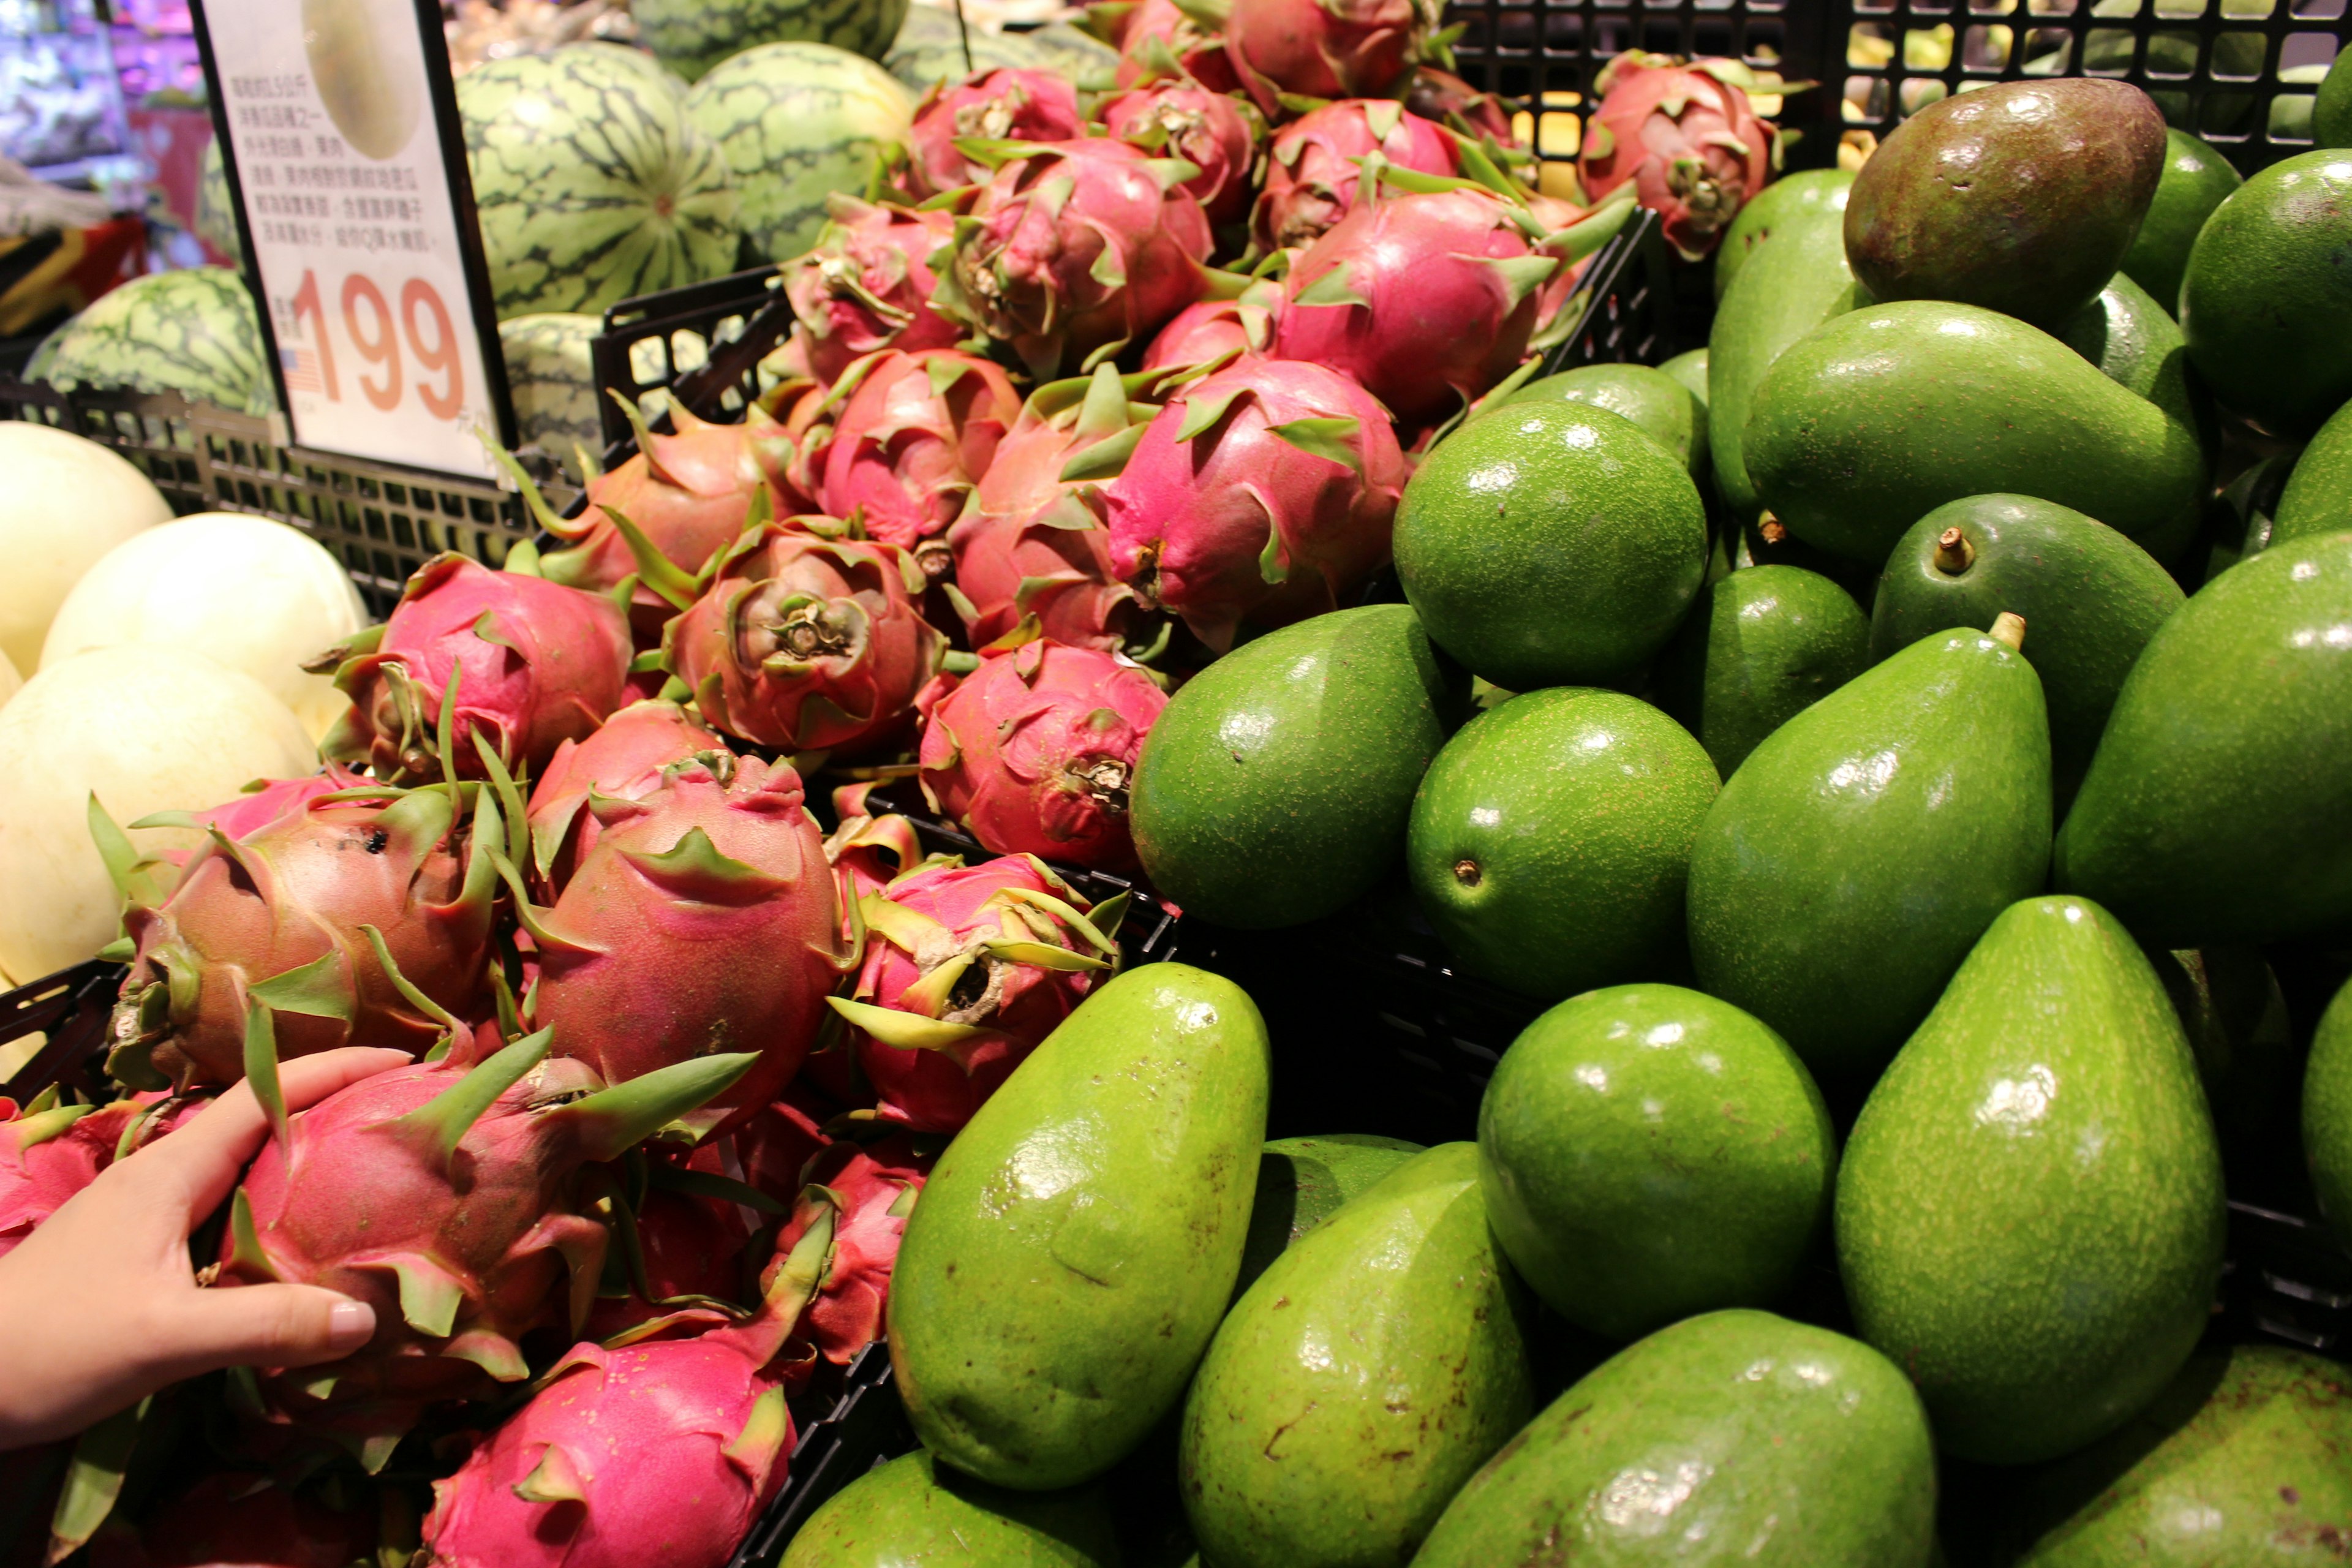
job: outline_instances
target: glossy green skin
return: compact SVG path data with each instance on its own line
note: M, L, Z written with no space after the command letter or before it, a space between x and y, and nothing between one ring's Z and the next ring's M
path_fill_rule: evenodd
M1949 503L1927 514L1900 541L1883 574L1871 625L1871 655L1880 660L1933 633L1958 627L1987 630L2003 610L2022 616L2026 623L2025 655L2042 679L2051 731L2053 785L2058 800L2071 800L2125 679L2147 642L2186 598L2169 574L2137 544L2105 525L2068 508L2021 495L1986 495ZM1966 569L1951 574L1936 564L1940 535L1958 528L1975 557Z
M1684 464L1622 416L1591 405L1555 401L1497 408L1439 443L1409 480L1395 520L1394 553L1404 592L1436 643L1477 675L1512 692L1568 684L1614 685L1635 676L1671 635L1704 579L1707 543L1704 506Z
M2352 152L2318 150L2284 160L2256 174L2212 212L2191 250L2179 310L2195 367L2221 402L2286 437L2312 433L2352 395L2352 268L2345 259L2352 246Z
M2054 334L2117 384L2151 402L2179 421L2197 428L2203 416L2191 387L2185 335L2163 306L2131 278L2120 271L2091 303L2062 323Z
M1913 114L1875 150L1856 178L1843 217L1844 240L1855 275L1878 300L1941 300L1973 305L2052 327L2093 300L2123 261L2158 186L2166 151L2166 127L2160 111L2140 89L2117 81L2075 78L2008 82L1942 99Z
M1240 1264L1264 1136L1270 1066L1265 1028L1253 1002L1228 980L1166 962L1124 973L1093 993L980 1110L942 1155L907 1227L893 1276L887 1334L899 1393L924 1447L971 1475L1021 1490L1076 1486L1115 1465L1176 1402L1224 1310Z
M2208 464L2194 427L2112 381L2056 339L2018 321L1964 304L1911 301L1860 310L1833 320L1781 355L1759 388L1744 437L1748 471L1766 506L1800 539L1853 559L1882 563L1906 531L1927 511L1954 500L1992 492L2026 493L2088 512L2126 534L2141 535L2197 513L2204 498Z
M2098 899L2147 941L2173 948L2271 940L2333 928L2352 914L2352 531L2273 544L2208 584L2158 631L2126 680L2081 789L2056 838L2053 886Z
M1944 1453L2009 1465L2066 1455L2113 1430L2156 1396L2196 1345L2220 1275L2226 1219L2218 1149L2186 1037L2161 984L2130 933L2107 911L2082 898L2041 896L2017 902L1996 921L1874 1090L1852 1132L1837 1183L1835 1220L1840 1268L1860 1335L1906 1369L1921 1392Z
M1190 913L1229 928L1266 929L1298 924L1332 912L1373 889L1392 869L1402 850L1413 792L1467 694L1459 672L1444 669L1412 608L1383 604L1331 613L1272 633L1233 650L1180 689L1154 726L1139 759L1130 788L1130 823L1139 857L1155 884Z
M960 1475L920 1449L867 1471L824 1504L794 1535L779 1568L1116 1568L1120 1557L1108 1506L1100 1492L1039 1494L1007 1491Z
M1723 300L1732 281L1759 247L1786 227L1791 220L1805 221L1821 213L1843 215L1856 176L1852 170L1824 169L1790 174L1772 182L1742 207L1727 230L1717 251L1712 285L1715 300Z
M2021 1560L2021 1568L2277 1568L2342 1562L2352 1516L2352 1390L2342 1364L2273 1345L2248 1345L2197 1355L2149 1408L2108 1439L2035 1480L2033 1502L2041 1514L2074 1503L2076 1510L2035 1541Z
M1719 495L1740 521L1754 521L1763 506L1747 461L1747 430L1759 390L1777 358L1824 323L1856 310L1869 300L1848 267L1841 231L1834 214L1800 212L1739 271L1740 282L1723 298L1710 331L1708 365L1711 458Z
M1626 1342L1682 1318L1726 1307L1769 1305L1785 1290L1827 1218L1836 1158L1834 1135L1820 1094L1803 1066L1775 1032L1733 1005L1680 986L1644 984L1594 991L1555 1005L1528 1026L1500 1059L1480 1104L1479 1172L1492 1225L1506 1254L1538 1296L1573 1324Z
M2132 278L2168 311L2177 310L2189 254L2197 235L2213 210L2244 181L2227 159L2202 140L2182 130L2168 129L2162 173L2158 186L2137 237L2120 264L2120 270Z
M2315 1034L2303 1092L2303 1128L2305 1151L2322 1210L2337 1235L2352 1246L2352 985L2346 986L2332 1002Z
M1461 1491L1416 1559L1413 1568L1926 1568L1933 1551L1936 1468L1924 1411L1900 1372L1870 1348L1837 1333L1753 1310L1726 1310L1680 1321L1621 1352L1559 1397Z
M1247 1289L1272 1261L1343 1205L1425 1149L1423 1145L1361 1133L1270 1141L1264 1149L1241 1270L1235 1287L1236 1297Z
M1586 688L1551 688L1517 696L1466 724L1433 761L1415 797L1408 837L1407 869L1423 913L1469 972L1532 996L1553 1001L1595 985L1675 972L1684 922L1684 893L1691 845L1720 786L1715 765L1690 734L1652 705L1622 693Z
M2296 458L2279 499L2270 539L2276 542L2352 529L2352 402L2330 417Z
M1981 634L1927 638L1874 667L1789 721L1750 755L1711 809L1693 854L1688 898L1691 953L1702 988L1755 1015L1780 1033L1817 1077L1867 1083L1925 1016L1980 934L2004 908L2042 886L2049 854L2051 811L2048 731L2040 681L2024 656Z
M1708 349L1703 347L1680 353L1663 363L1658 368L1682 384L1698 399L1703 408L1709 406Z
M2315 144L2322 148L2352 148L2352 51L2340 51L2320 85L2313 112L2313 134Z
M1680 381L1658 368L1636 364L1598 363L1580 367L1530 383L1506 400L1506 405L1548 401L1565 401L1605 408L1625 416L1686 463L1696 483L1709 472L1706 405Z
M1762 565L1732 572L1713 584L1660 661L1654 694L1660 706L1698 738L1724 778L1729 778L1752 751L1780 725L1868 668L1869 626L1848 592L1821 574L1790 565Z
M1404 1564L1459 1487L1528 1420L1533 1403L1519 1287L1492 1244L1472 1143L1433 1147L1340 1210L1268 1268L1221 1326L1187 1399L1180 1437L1180 1487L1203 1559L1223 1568L1387 1568Z

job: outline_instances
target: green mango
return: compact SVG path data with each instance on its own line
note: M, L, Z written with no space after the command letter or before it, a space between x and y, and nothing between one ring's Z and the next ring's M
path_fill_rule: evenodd
M2193 365L2221 402L2284 437L2307 437L2352 396L2352 269L2344 260L2352 241L2352 153L2321 149L2291 157L2256 174L2216 208L2196 237L2182 287L2179 310Z
M1584 404L1548 401L1502 407L1472 420L1437 445L1409 480L1395 519L1393 553L1403 591L1436 644L1475 673L1512 692L1558 685L1612 685L1635 678L1671 635L1702 583L1708 548L1705 508L1685 466L1621 415ZM1236 870L1255 882L1261 869Z
M1714 583L1659 661L1654 685L1654 700L1700 741L1723 777L1729 777L1759 743L1787 721L1859 674L1869 663L1869 626L1851 595L1828 578L1795 566L1762 565L1732 572Z
M1715 765L1689 733L1650 704L1618 692L1568 686L1525 693L1471 721L1441 750L1416 794L1408 836L1407 870L1424 916L1470 973L1530 995L1552 1001L1601 984L1679 973L1690 845L1720 787Z
M1231 1310L1202 1363L1185 1405L1178 1454L1181 1494L1204 1560L1223 1568L1390 1568L1405 1563L1460 1485L1526 1422L1533 1404L1520 1288L1495 1249L1478 1183L1475 1145L1451 1142L1419 1155L1341 1209L1276 1261Z
M2119 271L2092 302L2060 324L2053 334L2117 384L2156 405L2171 417L2202 432L2210 416L2192 387L2185 336L2165 307L2127 275Z
M1740 282L1724 296L1710 330L1708 367L1711 458L1718 492L1728 509L1744 522L1757 520L1764 504L1751 478L1746 456L1746 434L1759 389L1779 356L1827 322L1869 302L1848 266L1838 214L1800 209L1739 272Z
M1832 320L1780 356L1758 390L1744 437L1748 470L1766 506L1800 539L1857 560L1883 563L1901 535L1929 510L1968 496L1997 492L2026 493L2091 513L2127 535L2141 535L2200 512L2208 468L2199 435L2190 425L2114 383L2054 338L2018 321L1964 304L1911 301L1859 310Z
M921 1449L871 1468L823 1505L795 1533L779 1568L1116 1568L1120 1560L1109 1507L1097 1489L1043 1495L1005 1490L961 1475Z
M2021 1568L2285 1568L2342 1559L2352 1547L2352 1384L2338 1363L2273 1345L2243 1345L2195 1355L2154 1403L2107 1439L2033 1478L2021 1511L2032 1520L2051 1520L2020 1558Z
M1703 408L1708 406L1708 351L1705 346L1675 355L1660 364L1659 369L1680 383L1698 399Z
M2075 801L2056 837L2053 886L2099 900L2146 940L2172 949L2271 940L2326 930L2352 918L2352 531L2274 543L2208 584L2157 632L2126 679Z
M1265 1026L1250 998L1227 980L1175 963L1157 963L1124 973L1092 993L985 1103L943 1152L908 1224L894 1271L887 1331L897 1384L916 1434L931 1452L971 1476L1022 1490L1076 1486L1117 1464L1177 1402L1226 1306L1241 1260L1265 1128L1270 1062Z
M1871 654L1881 660L1936 632L1958 627L1987 629L2004 610L2023 616L2031 662L2041 678L2049 717L2054 799L2062 810L2079 784L2123 682L2147 641L2186 598L2168 574L2133 541L2074 510L2021 495L1985 495L1948 503L1928 513L1899 541L1882 578L1871 625Z
M2352 1247L2352 984L2348 984L2333 999L2314 1036L2303 1089L2303 1144L2321 1210L2341 1241Z
M1138 857L1155 884L1192 915L1230 928L1265 929L1301 923L1333 912L1370 890L1393 870L1402 850L1413 790L1467 701L1465 680L1443 664L1412 608L1379 604L1329 614L1273 632L1227 654L1180 689L1156 721L1139 758L1130 786L1130 819Z
M2316 145L2322 148L2352 148L2352 50L2340 50L2318 88L2313 113L2313 136Z
M1645 984L1592 991L1553 1006L1519 1034L1496 1066L1481 1102L1478 1123L1479 1174L1492 1226L1506 1255L1540 1298L1573 1324L1618 1341L1632 1340L1677 1320L1720 1308L1769 1305L1786 1290L1826 1221L1836 1159L1834 1132L1820 1093L1802 1064L1771 1028L1730 1005L1680 986Z
M2146 216L2120 267L2168 311L2177 310L2189 254L2197 235L2213 210L2242 183L2242 177L2220 152L2184 130L2168 129L2162 175Z
M1711 472L1707 447L1707 408L1703 399L1661 369L1639 364L1595 363L1531 382L1504 401L1503 406L1549 400L1586 404L1622 415L1685 463L1696 483Z
M1337 1134L1272 1141L1265 1145L1235 1295L1236 1300L1276 1258L1343 1205L1423 1150L1424 1146L1399 1140L1363 1134Z
M1716 253L1712 287L1714 299L1720 303L1735 278L1756 250L1794 220L1803 221L1822 213L1843 215L1854 182L1854 172L1843 169L1819 169L1790 174L1772 182L1742 206L1726 231Z
M2051 815L2048 726L2039 679L2004 626L1986 634L1931 636L1877 665L1788 721L1752 752L1711 808L1693 852L1688 893L1690 949L1701 986L1777 1029L1817 1077L1866 1085L1919 1022L1984 930L2005 907L2042 886L2048 860Z
M2271 542L2307 537L2352 528L2352 402L2348 402L2325 423L2293 463L2278 499Z
M1582 1563L1621 1568L1924 1568L1932 1559L1937 1481L1928 1430L1917 1396L1895 1365L1865 1345L1842 1335L1759 1311L1732 1310L1685 1320L1623 1350L1561 1394L1459 1493L1413 1562L1414 1568L1543 1568Z
M2218 1150L2187 1038L2148 962L2118 920L2084 898L2034 897L2012 905L1995 921L1871 1094L1851 1134L1837 1181L1834 1225L1841 1271L1860 1335L1905 1369L1920 1390L1943 1452L1974 1461L2011 1464L2058 1458L2105 1436L2147 1405L2180 1368L2202 1331L2221 1270L2226 1216Z

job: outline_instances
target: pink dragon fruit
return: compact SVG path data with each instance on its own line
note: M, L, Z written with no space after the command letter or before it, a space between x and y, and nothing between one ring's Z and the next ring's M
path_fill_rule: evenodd
M912 352L951 346L959 336L957 326L930 308L937 279L929 263L932 255L954 237L953 214L870 203L836 192L826 198L829 219L812 251L787 265L784 287L801 327L808 369L816 379L830 385L859 357L887 349Z
M593 796L588 805L600 831L551 910L522 912L538 952L540 977L526 1004L534 1026L553 1028L559 1054L586 1062L605 1082L625 1083L660 1068L734 1047L757 1052L757 1065L703 1114L745 1117L772 1100L796 1071L824 1016L823 999L845 966L840 905L817 826L803 807L802 779L789 765L706 752L667 769L662 784L637 800Z
M1267 250L1308 246L1350 212L1364 172L1357 161L1377 152L1398 167L1436 175L1454 176L1460 169L1455 143L1436 123L1388 100L1352 99L1326 104L1281 130L1271 142L1265 183L1253 216L1253 229L1258 243Z
M1116 71L1116 85L1125 89L1151 77L1183 74L1213 92L1237 92L1242 85L1226 50L1223 36L1231 5L1213 0L1142 0L1119 17L1110 36L1122 55Z
M860 901L867 944L852 998L828 999L856 1033L856 1059L878 1098L877 1118L925 1131L955 1132L1117 962L1116 930L1125 895L1097 910L1036 858L1024 854L967 867L952 860L922 866Z
M451 760L462 778L488 777L482 748L496 752L509 773L542 768L563 740L585 738L621 704L633 653L629 620L609 597L517 573L492 570L461 555L446 552L425 564L409 580L401 601L366 649L355 638L335 671L336 684L353 702L320 748L331 760L372 766L379 777L393 781L439 778L436 722L445 692L454 679L457 689Z
M584 741L565 741L533 787L527 811L534 874L550 896L561 890L573 868L593 844L599 826L593 814L583 812L593 795L632 800L644 798L662 784L666 768L702 752L728 751L727 743L695 713L675 702L653 699L624 708Z
M949 349L908 353L892 351L874 355L845 373L833 393L840 400L826 447L817 495L821 510L836 518L861 517L867 537L911 551L947 530L976 480L987 471L1002 439L1019 416L1023 401L1003 371L988 360ZM935 564L943 575L950 563L941 548Z
M1605 66L1594 82L1601 100L1584 132L1579 164L1586 193L1595 203L1631 180L1640 205L1662 215L1664 237L1689 261L1710 253L1743 205L1770 179L1776 130L1751 107L1748 89L1758 85L1753 73L1739 60L1703 59L1685 64L1677 58L1635 50L1618 55Z
M1404 103L1416 115L1451 129L1464 135L1484 139L1505 150L1525 150L1514 126L1511 102L1495 93L1480 90L1456 75L1424 64L1416 69Z
M1126 142L1092 138L1013 148L976 201L953 266L942 279L938 303L993 338L1009 343L1039 379L1087 367L1149 336L1207 287L1202 266L1213 247L1208 218L1181 182L1193 176L1189 164L1155 159Z
M657 1187L648 1191L635 1211L632 1223L644 1279L643 1290L633 1287L625 1296L600 1298L589 1312L581 1336L602 1342L636 1325L665 1316L679 1304L700 1305L709 1301L733 1301L742 1293L743 1253L751 1235L736 1207L708 1197Z
M824 852L836 875L848 920L850 905L921 863L926 858L912 824L902 815L877 809L872 795L880 786L874 781L837 786L832 798L838 826L824 841ZM853 918L845 929L857 930Z
M1113 654L1038 639L983 659L979 668L927 710L919 780L934 810L962 824L984 847L998 854L1027 853L1097 869L1128 870L1137 864L1127 818L1129 782L1138 752L1168 699L1143 668Z
M375 1562L381 1540L382 1518L376 1506L336 1507L310 1489L298 1494L262 1474L232 1471L213 1473L150 1514L135 1539L105 1533L91 1543L92 1568L218 1568L230 1564L266 1564L272 1568L347 1568L355 1562Z
M1538 317L1540 291L1563 267L1560 258L1540 253L1526 230L1536 223L1525 210L1481 190L1465 188L1435 193L1391 195L1356 208L1297 260L1288 275L1288 301L1276 329L1274 353L1280 359L1309 362L1350 375L1406 426L1431 425L1489 389L1524 358Z
M827 1129L848 1111L846 1106L823 1094L803 1074L779 1098L728 1134L746 1184L787 1207L796 1202L806 1183L810 1163L835 1141Z
M193 815L196 822L233 840L241 840L320 795L363 786L373 782L340 765L330 763L318 773L299 779L257 781L235 800ZM187 856L183 851L177 856L183 865Z
M371 1304L377 1319L370 1343L339 1362L264 1379L263 1393L279 1419L322 1429L352 1444L373 1470L428 1402L486 1395L530 1375L518 1340L546 1325L576 1332L593 1299L608 1239L604 1226L587 1212L597 1188L584 1167L617 1155L733 1085L755 1062L751 1054L707 1057L604 1089L582 1062L546 1057L549 1037L542 1031L468 1068L448 1062L394 1068L360 1081L289 1119L268 1079L262 1097L278 1127L238 1187L213 1284L222 1286L284 1280L323 1286Z
M1212 225L1233 224L1248 213L1255 182L1253 176L1263 122L1234 98L1181 79L1157 80L1108 100L1099 110L1099 119L1110 136L1128 142L1156 157L1179 158L1194 164L1202 173L1182 186L1199 201Z
M52 1089L20 1110L13 1101L0 1099L0 1256L5 1256L74 1194L89 1185L113 1161L125 1134L140 1125L149 1107L143 1100L125 1099L102 1107L57 1104Z
M1389 557L1393 517L1409 469L1385 411L1349 377L1315 363L1247 358L1187 386L1157 416L1123 471L1103 492L1115 568L1148 605L1174 611L1211 648L1224 650L1244 623L1263 626L1285 624L1347 604Z
M1225 28L1227 49L1241 79L1270 118L1278 113L1283 94L1329 100L1396 97L1421 54L1437 8L1424 0L1241 0Z
M919 200L988 181L993 170L956 145L959 141L1055 142L1085 137L1087 119L1079 108L1074 85L1057 71L1005 68L988 70L961 81L934 85L918 105L908 139L909 157L904 175L911 194Z
M775 1256L763 1273L763 1286L772 1285L803 1238L830 1215L833 1240L818 1286L794 1335L833 1365L846 1366L865 1346L881 1340L890 1279L906 1223L934 1162L918 1152L909 1135L899 1133L873 1144L835 1143L812 1163L793 1215L778 1237Z
M1149 346L1139 367L1146 372L1187 370L1227 362L1242 353L1264 354L1271 344L1274 323L1284 301L1280 284L1267 279L1251 285L1239 299L1199 301L1175 316Z

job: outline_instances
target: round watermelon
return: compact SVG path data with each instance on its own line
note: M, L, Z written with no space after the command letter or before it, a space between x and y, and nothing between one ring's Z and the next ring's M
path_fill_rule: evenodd
M195 233L218 254L242 264L243 253L219 140L215 137L207 143L200 167L195 216Z
M954 15L926 5L913 5L884 63L892 75L918 94L937 84L962 80L969 73L997 68L1054 69L1055 59L1023 34L989 32L975 25L970 28L971 63L966 63L963 37Z
M908 10L908 0L635 0L634 15L639 38L666 64L689 80L698 80L726 59L759 45L780 42L817 42L877 59L888 50Z
M741 221L748 242L763 257L782 261L808 251L826 220L825 197L833 192L864 193L889 148L903 140L911 127L913 100L903 86L874 62L829 45L789 42L763 45L736 55L695 84L686 104L693 121L719 145L742 196Z
M202 267L142 276L115 288L58 329L37 349L26 374L66 391L80 388L178 394L191 400L242 412L266 414L277 405L252 296L238 273L226 268Z
M1108 84L1113 79L1120 58L1118 51L1099 39L1066 23L1056 22L1017 36L1024 44L1041 53L1055 69L1079 85Z
M500 322L499 338L520 441L548 453L575 484L583 481L579 447L595 455L603 450L600 400L593 377L590 344L602 330L600 317L572 312L516 316Z
M622 300L722 276L735 268L739 247L738 199L719 149L686 115L684 102L649 58L618 46L593 43L488 63L457 79L471 175L499 315L598 311Z

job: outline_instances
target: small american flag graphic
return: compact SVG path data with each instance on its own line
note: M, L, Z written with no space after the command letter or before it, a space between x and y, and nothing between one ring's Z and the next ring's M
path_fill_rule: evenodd
M319 393L324 391L316 355L301 348L289 346L281 348L280 353L285 383L289 392L301 391Z

